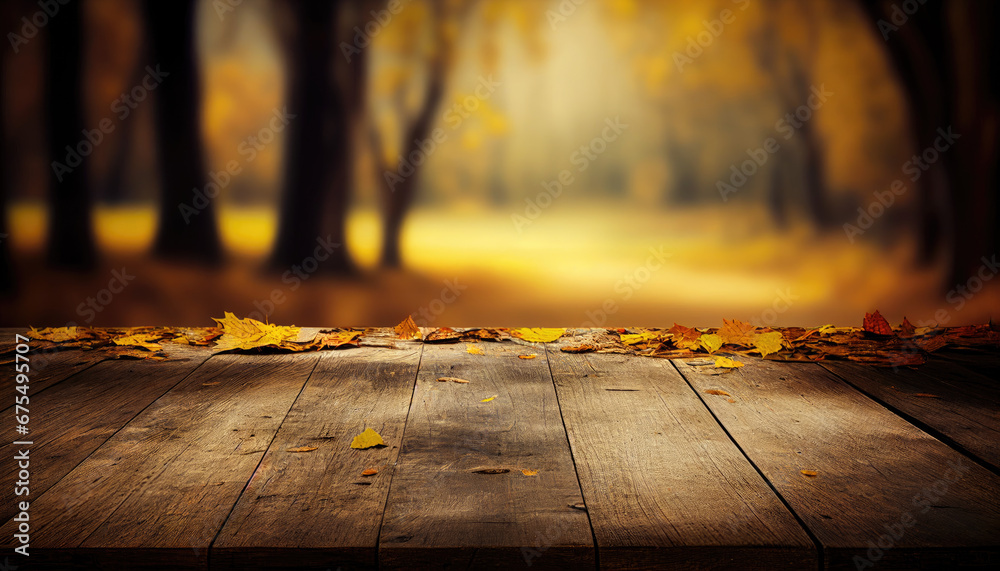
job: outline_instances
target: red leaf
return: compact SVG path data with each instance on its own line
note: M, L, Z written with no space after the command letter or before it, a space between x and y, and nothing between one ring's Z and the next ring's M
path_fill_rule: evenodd
M866 313L863 322L864 331L880 335L886 335L888 336L893 334L891 327L884 317L883 318L877 309L873 314Z

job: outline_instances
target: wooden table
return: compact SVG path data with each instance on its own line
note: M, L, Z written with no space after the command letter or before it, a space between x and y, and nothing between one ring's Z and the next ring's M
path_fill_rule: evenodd
M13 364L4 375L6 441L2 446L3 569L372 569L376 568L549 569L991 569L1000 564L1000 361L994 353L943 353L921 368L895 371L841 362L795 365L745 358L745 367L726 373L696 364L617 354L567 354L558 349L564 341L548 344L478 342L482 354L468 353L466 343L435 345L409 341L337 351L263 355L211 354L210 350L175 346L171 362L100 360L98 352L60 351L31 373L30 434L15 434ZM16 554L19 502L29 501L30 557ZM16 496L17 459L26 449L30 458L30 496ZM381 434L387 447L356 450L349 443L368 426ZM440 377L459 377L469 383L441 382Z

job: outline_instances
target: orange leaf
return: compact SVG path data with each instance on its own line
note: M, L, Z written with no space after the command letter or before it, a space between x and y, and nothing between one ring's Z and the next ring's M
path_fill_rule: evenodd
M880 335L892 335L893 333L890 326L884 317L883 318L877 309L873 314L866 313L863 322L863 327L864 331Z
M300 447L291 448L287 449L288 452L299 453L308 452L313 451L319 448L312 446L302 446Z
M900 328L900 335L906 337L913 336L915 332L916 328L910 323L905 316Z
M806 470L804 469L799 471L804 475L808 477L814 477L818 476L818 472L814 470Z
M522 469L521 471L523 475L528 476L535 476L538 474L538 470L536 470Z
M533 359L537 357L537 354L528 354L524 355L518 355L519 360L520 359Z
M702 333L696 329L686 327L675 323L673 327L667 331L673 336L673 344L680 349L687 349L695 351L701 348L700 338Z
M373 468L369 468L371 469L366 469L360 474L363 476L370 476L374 475L378 473L378 470Z
M755 326L749 323L736 320L729 320L723 319L724 325L719 329L718 334L723 340L725 344L741 345L749 347L753 346Z
M708 390L704 391L706 394L722 396L728 396L726 397L732 396L727 392L723 390L711 389Z
M422 337L418 328L411 316L406 316L408 317L395 327L394 329L399 339L421 339Z

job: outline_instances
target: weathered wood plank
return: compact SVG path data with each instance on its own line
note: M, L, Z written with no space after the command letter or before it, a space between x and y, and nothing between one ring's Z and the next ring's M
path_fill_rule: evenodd
M379 529L413 391L421 349L418 343L403 349L360 348L347 351L326 352L291 410L212 548L212 569L377 569L377 549ZM367 427L375 428L387 443L387 447L358 450L349 448L353 438ZM318 448L312 452L294 453L287 450L305 446ZM361 472L372 467L379 473L363 478Z
M32 353L28 355L29 374L29 396L37 395L80 372L105 360L96 352L88 352L73 350L55 352L44 354ZM15 362L4 366L10 373L11 382L5 383L1 391L4 398L2 414L8 416L13 413L16 382L13 380L15 368Z
M37 467L32 474L30 489L32 498L38 497L75 467L137 414L181 380L208 358L210 352L188 350L171 353L179 360L164 362L138 361L106 361L79 373L68 382L61 383L38 395L30 397L30 433L18 439L33 442L28 446L15 446L9 441L0 444L0 456L6 481L15 481L18 470L14 457L22 450L29 450L32 464ZM17 498L13 486L0 487L0 521L6 521L15 515Z
M396 471L393 476L380 539L379 557L382 568L521 568L530 563L532 568L592 568L595 563L594 547L586 513L568 506L583 501L542 347L532 350L512 344L476 343L484 355L468 354L465 344L425 346ZM436 381L445 376L470 380L468 384ZM539 354L534 360L518 359L525 351ZM507 471L502 473L482 473L475 470ZM527 475L521 470L536 471L537 475Z
M947 348L932 354L929 360L931 364L940 363L944 365L948 363L956 363L983 376L993 380L992 386L996 386L1000 381L1000 352L969 348Z
M548 354L562 412L598 546L602 569L815 569L818 558L813 541L725 433L678 372L667 361L623 355L560 353L553 345Z
M710 375L683 362L674 362L731 435L822 544L827 569L857 569L876 564L878 569L943 569L972 568L985 562L997 563L1000 556L1000 501L997 496L1000 478L871 400L820 366L812 364L781 363L741 357L746 366L723 375ZM711 389L727 391L732 397L705 394ZM803 474L801 470L816 471L815 477Z
M832 362L822 365L865 393L949 439L994 468L1000 468L1000 386L994 380L975 373L953 362L933 361L914 370L902 368L895 372L891 369L870 367L855 363Z
M216 355L149 407L32 504L31 562L34 568L138 567L172 569L207 568L207 550L268 447L282 421L318 361L319 354L288 355ZM15 522L10 521L2 527L3 537L12 538Z

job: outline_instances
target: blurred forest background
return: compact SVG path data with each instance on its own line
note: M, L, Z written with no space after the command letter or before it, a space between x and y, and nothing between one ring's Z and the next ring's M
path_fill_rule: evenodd
M723 316L769 325L860 324L862 313L878 308L895 324L905 315L915 324L985 322L1000 310L998 254L996 4L990 1L758 0L5 0L0 7L3 31L0 268L0 325L206 325L226 311L286 325L393 325L411 313L420 325L717 325Z

